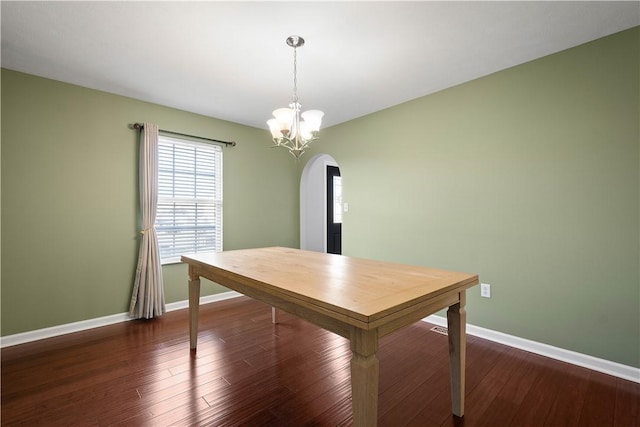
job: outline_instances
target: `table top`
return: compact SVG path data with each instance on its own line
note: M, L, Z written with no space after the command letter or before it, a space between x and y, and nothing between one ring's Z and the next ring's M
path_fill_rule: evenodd
M216 253L184 255L182 261L198 268L200 272L211 273L215 276L229 278L240 283L264 290L281 298L306 305L314 305L366 322L372 322L387 315L452 291L461 291L478 284L478 275L472 274L329 254L279 247L227 251Z

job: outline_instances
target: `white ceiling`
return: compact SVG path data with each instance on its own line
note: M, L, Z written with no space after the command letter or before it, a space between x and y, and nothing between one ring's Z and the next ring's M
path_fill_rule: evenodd
M322 109L325 113L324 128L608 35L640 25L640 1L566 2L551 1L535 2L437 2L433 1L393 2L210 2L43 2L1 2L2 67L265 129L272 110L289 104L293 85L292 49L284 43L288 35L296 34L306 38L306 45L298 50L298 93L304 109Z

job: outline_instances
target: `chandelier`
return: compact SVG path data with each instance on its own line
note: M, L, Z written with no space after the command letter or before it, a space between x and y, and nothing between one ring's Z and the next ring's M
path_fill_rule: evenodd
M288 108L279 108L273 111L274 118L267 121L274 143L273 147L282 147L287 148L296 159L299 159L309 146L311 142L318 138L317 136L324 113L319 110L308 110L301 113L301 105L298 101L297 90L297 62L296 49L304 45L305 41L302 37L293 35L286 39L287 45L293 48L293 96Z

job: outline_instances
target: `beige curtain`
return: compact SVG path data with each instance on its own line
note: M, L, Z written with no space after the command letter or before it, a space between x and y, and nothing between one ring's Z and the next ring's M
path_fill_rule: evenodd
M165 311L164 293L160 257L156 232L154 226L156 217L158 184L158 125L146 122L140 134L140 163L139 170L140 202L142 217L142 236L139 251L138 263L136 273L130 307L130 316L137 318L151 318L162 315Z

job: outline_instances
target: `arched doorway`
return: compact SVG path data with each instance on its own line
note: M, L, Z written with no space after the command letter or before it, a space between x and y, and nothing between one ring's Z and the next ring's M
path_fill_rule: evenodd
M318 154L310 159L305 166L301 176L300 189L300 248L320 252L327 252L327 241L328 237L327 214L328 205L327 200L327 166L338 167L336 160L328 154ZM335 235L331 238L336 239Z

